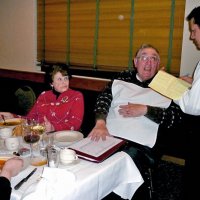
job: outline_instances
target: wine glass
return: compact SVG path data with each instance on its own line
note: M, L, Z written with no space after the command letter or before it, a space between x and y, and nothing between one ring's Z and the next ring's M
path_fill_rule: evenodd
M32 126L33 128L33 124L28 122L26 122L23 126L23 138L26 143L30 144L30 150L31 158L32 160L34 156L33 155L33 144L36 143L40 140L40 135L37 133L39 132L33 131Z
M39 150L38 152L39 154L35 157L33 158L31 163L35 166L39 166L43 165L47 163L46 150L44 147L44 135L46 128L45 129L45 124L44 122L40 122L34 119L30 121L32 121L31 131L37 135L39 135L40 139L39 137L38 150Z
M38 134L39 136L40 134L40 139L42 143L42 146L44 146L44 142L43 135L45 131L45 124L44 123L40 123L34 120L33 123L32 127L32 131Z

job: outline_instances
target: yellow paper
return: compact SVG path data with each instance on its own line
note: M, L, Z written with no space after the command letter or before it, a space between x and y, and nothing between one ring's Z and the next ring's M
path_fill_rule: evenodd
M163 95L174 100L176 100L180 98L186 90L188 90L191 86L191 84L187 83L187 82L176 77L164 71L159 71L153 79L149 85L149 87Z

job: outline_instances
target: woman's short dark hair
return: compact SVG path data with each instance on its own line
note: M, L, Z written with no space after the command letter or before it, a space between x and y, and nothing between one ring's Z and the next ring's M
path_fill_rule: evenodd
M59 72L64 76L68 76L69 79L71 79L71 75L69 69L67 65L59 65L55 64L51 66L50 66L46 69L45 76L45 83L49 85L50 84L53 82L54 75L58 72Z

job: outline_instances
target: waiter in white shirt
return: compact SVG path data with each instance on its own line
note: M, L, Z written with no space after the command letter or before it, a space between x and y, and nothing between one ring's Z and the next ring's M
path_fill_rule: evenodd
M199 187L197 183L200 177L200 171L199 167L197 163L199 156L199 139L198 141L200 130L200 60L194 72L193 79L183 78L187 81L192 83L191 89L184 93L184 94L179 100L175 101L180 107L184 113L188 114L186 120L185 125L188 130L187 134L187 142L186 147L188 151L185 164L185 172L184 189L185 193L184 194L183 199L188 200L196 199L200 199ZM193 42L198 50L200 50L200 6L195 8L194 8L186 18L189 24L190 38Z

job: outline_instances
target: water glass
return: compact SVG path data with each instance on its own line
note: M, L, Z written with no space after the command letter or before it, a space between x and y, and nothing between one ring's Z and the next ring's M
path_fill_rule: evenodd
M59 164L59 152L58 150L53 147L55 146L50 146L52 147L48 147L47 150L48 167L55 168L57 168Z

